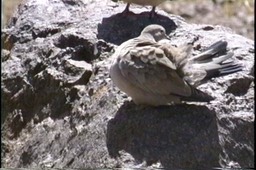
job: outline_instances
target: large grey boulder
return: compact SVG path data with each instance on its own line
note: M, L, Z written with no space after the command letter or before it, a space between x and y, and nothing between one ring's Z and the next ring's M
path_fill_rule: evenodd
M204 169L216 167L235 168L244 167L254 167L254 84L253 80L254 56L254 41L233 33L230 29L220 26L188 24L185 20L178 16L167 14L162 11L157 11L160 15L156 18L149 19L149 10L144 7L134 7L133 11L138 14L125 16L117 14L124 10L125 4L116 4L106 0L62 0L58 1L40 0L30 0L22 4L6 29L2 30L2 39L3 43L2 56L1 90L2 94L2 145L1 149L2 167L23 168L48 167L55 168L163 168L167 169L180 168ZM140 31L147 25L153 23L163 25L171 36L173 45L179 45L193 42L195 46L194 53L198 53L211 44L220 39L225 39L228 43L228 49L235 51L234 60L244 66L244 70L240 72L220 78L216 78L198 88L217 98L212 103L192 103L181 105L157 107L145 107L136 105L113 85L108 73L108 68L111 61L111 55L117 46L124 41L139 35Z

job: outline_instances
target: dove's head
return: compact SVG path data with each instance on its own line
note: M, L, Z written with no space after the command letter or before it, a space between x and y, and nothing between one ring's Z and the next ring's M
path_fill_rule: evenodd
M166 34L166 33L165 29L161 26L159 25L154 24L150 25L144 28L141 33L141 36L143 36L143 38L148 38L152 39L157 42L164 39L169 39L169 38Z

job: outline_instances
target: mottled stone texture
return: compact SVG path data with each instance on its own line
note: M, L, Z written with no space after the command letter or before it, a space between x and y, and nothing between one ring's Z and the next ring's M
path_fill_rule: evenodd
M254 167L254 84L253 80L254 54L254 41L233 33L230 29L220 26L188 24L179 16L171 15L159 10L157 18L149 19L149 10L139 6L134 6L132 11L138 14L123 15L117 14L124 10L125 4L117 5L110 1L102 0L85 1L79 0L61 0L57 1L43 0L29 0L24 4L19 6L17 13L12 19L8 26L2 33L3 48L1 52L2 56L1 91L2 97L2 108L1 112L2 124L2 145L1 149L2 167L15 167L31 168L40 167L63 168L163 168L170 169L177 168L206 169L214 167L237 167L250 168ZM108 73L111 56L117 45L128 39L138 36L141 30L147 25L156 23L164 26L171 38L173 45L181 45L187 43L194 43L194 53L198 53L217 40L224 39L228 42L228 49L235 51L234 60L244 66L244 70L238 73L214 79L198 88L217 98L212 103L191 103L173 106L154 107L137 106L125 94L121 92L113 85Z

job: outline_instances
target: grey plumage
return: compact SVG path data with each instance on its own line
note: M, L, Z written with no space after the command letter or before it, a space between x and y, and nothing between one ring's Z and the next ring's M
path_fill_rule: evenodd
M125 42L118 47L113 55L114 61L110 68L110 76L116 86L130 96L136 104L143 104L156 106L161 105L166 105L175 103L179 103L184 100L187 101L195 101L208 102L214 99L213 97L195 88L196 87L213 77L220 76L233 73L241 70L241 66L233 63L233 61L225 62L234 55L230 52L221 56L214 56L225 49L228 44L224 41L219 41L211 46L200 54L194 57L190 55L192 48L190 45L177 48L161 41L168 38L163 27L159 25L149 25L141 32L140 36Z

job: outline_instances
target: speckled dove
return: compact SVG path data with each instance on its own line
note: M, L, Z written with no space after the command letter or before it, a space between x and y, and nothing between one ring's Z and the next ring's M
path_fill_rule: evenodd
M227 47L227 42L222 40L215 43L209 47L203 52L195 56L189 55L192 49L191 45L180 47L175 47L161 40L169 39L165 32L165 30L162 26L153 24L144 28L139 36L123 43L118 47L113 55L113 62L110 68L110 76L114 84L122 91L132 98L135 104L150 105L154 106L176 104L186 101L208 102L214 99L214 98L198 89L196 87L201 84L212 78L234 73L242 70L242 67L232 61L225 61L233 56L233 52L228 52L227 54L219 56L215 56L220 50Z

